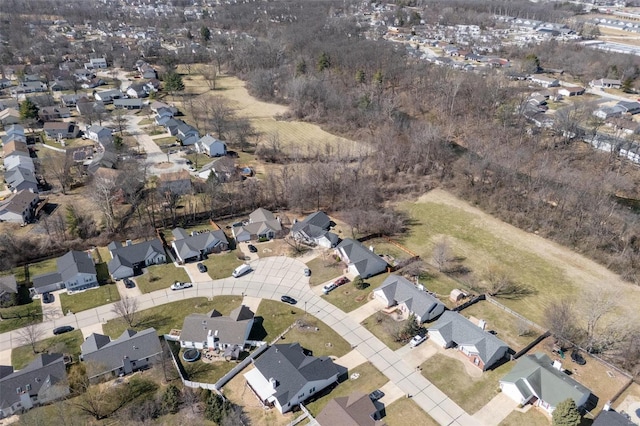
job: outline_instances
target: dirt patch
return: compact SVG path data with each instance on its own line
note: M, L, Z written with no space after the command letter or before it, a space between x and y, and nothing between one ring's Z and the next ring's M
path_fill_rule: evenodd
M624 299L620 301L622 307L626 309L627 314L637 318L636 307L640 302L640 289L624 281L616 274L599 264L567 248L534 234L523 231L483 212L445 191L436 189L420 197L418 201L425 203L437 203L455 207L473 215L475 225L486 230L509 245L523 249L543 259L561 270L567 279L571 281L580 293L592 289L607 289L614 292L618 291L626 295Z

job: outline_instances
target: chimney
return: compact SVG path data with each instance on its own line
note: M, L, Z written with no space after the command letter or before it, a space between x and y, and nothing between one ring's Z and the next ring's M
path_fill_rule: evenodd
M218 337L218 330L215 330L214 335L216 337Z
M272 376L270 379L269 377L269 382L273 388L274 390L277 386L277 382Z
M553 368L557 369L559 371L563 371L562 365L561 361L557 360L556 359L553 363Z
M611 411L611 402L609 401L607 401L604 406L603 409L603 411Z
M374 253L375 253L374 248L371 244L369 247L369 249L370 251Z
M212 334L212 330L208 330L208 336L210 337Z
M486 321L481 319L479 320L478 321L478 327L479 327L483 330L485 330L486 326Z
M132 244L132 240L128 239L126 241L126 246L131 246Z

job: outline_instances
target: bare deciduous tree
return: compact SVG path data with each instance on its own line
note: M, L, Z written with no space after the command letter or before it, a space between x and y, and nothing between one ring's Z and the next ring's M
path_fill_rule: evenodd
M30 346L34 354L38 352L36 346L38 341L45 335L45 331L41 324L42 323L33 322L17 331L18 339L22 344Z
M564 300L551 302L545 310L544 319L545 317L545 325L557 336L563 339L571 341L576 337L578 328L576 322L575 308L571 302L567 299L562 299Z
M447 238L443 238L437 242L434 247L432 257L433 261L440 272L445 271L452 260L452 256L451 247L449 242Z
M73 163L72 159L68 156L64 154L46 152L43 157L43 165L45 172L45 176L50 177L58 182L61 188L62 193L65 195L72 182L71 173L71 167Z
M112 311L118 315L122 317L129 327L135 327L137 324L137 319L139 307L137 299L126 296L113 304Z

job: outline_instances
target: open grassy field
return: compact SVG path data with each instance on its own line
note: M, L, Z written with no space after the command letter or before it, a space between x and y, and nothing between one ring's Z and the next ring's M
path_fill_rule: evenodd
M381 285L384 280L388 277L389 273L384 273L365 280L365 282L369 284L365 289L360 290L355 288L354 283L348 283L341 286L331 292L327 295L321 296L324 298L330 303L331 303L345 312L350 312L358 308L368 302L372 291Z
M39 341L36 345L36 351L39 353L58 353L71 354L76 362L81 351L80 346L83 341L83 336L81 330L74 330L74 331L49 338ZM32 352L31 345L25 345L13 349L11 355L11 361L13 366L16 370L24 368L27 365L38 355Z
M370 363L366 362L348 371L349 377L341 382L336 386L327 388L314 397L312 402L306 403L307 408L315 417L321 412L329 401L337 397L347 396L356 391L368 394L374 390L383 386L389 380L383 374ZM360 376L356 379L349 378L354 373L358 373Z
M448 239L454 255L465 259L461 262L482 279L489 265L496 265L503 270L514 280L532 291L531 295L510 299L498 299L502 303L540 325L543 321L545 308L552 301L564 298L575 299L587 289L605 287L611 290L624 292L625 298L620 302L629 308L629 313L636 319L635 308L640 302L640 289L624 282L616 275L600 265L559 245L511 226L477 209L465 202L442 190L433 190L423 196L416 202L404 202L399 206L414 222L409 232L398 241L430 262L434 244L444 236Z
M432 382L437 388L441 390L469 414L473 414L489 402L497 393L499 389L499 380L510 371L514 364L508 362L493 370L483 372L479 377L471 377L466 371L463 361L441 354L436 354L421 365L422 375Z
M241 301L241 297L237 296L217 296L209 300L203 297L189 299L173 302L160 306L140 311L138 324L133 328L137 330L142 330L151 327L155 327L159 335L168 333L173 329L181 329L183 323L184 317L192 313L206 313L215 308L224 315L228 315L230 311L240 305ZM107 321L103 326L103 332L114 339L118 337L128 328L126 323L120 318Z
M551 425L551 419L533 406L525 413L513 410L498 426L547 426Z
M62 293L59 294L63 314L70 312L75 313L94 308L106 304L113 303L120 300L120 295L115 284L106 284L94 289L87 290L82 292L72 294Z
M135 277L137 285L143 293L147 293L163 289L168 289L175 281L185 282L189 282L189 277L185 270L182 268L175 267L171 262L170 264L155 265L148 267L146 272L143 275Z
M409 425L432 426L437 426L438 424L435 420L420 408L412 399L400 398L385 408L386 416L382 420L389 426L405 426Z

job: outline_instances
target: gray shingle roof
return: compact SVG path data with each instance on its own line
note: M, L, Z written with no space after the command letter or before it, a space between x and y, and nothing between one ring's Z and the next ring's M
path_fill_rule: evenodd
M215 309L206 314L191 314L185 318L183 324L180 336L180 340L184 342L205 342L209 333L217 334L218 342L224 344L231 344L244 345L247 333L247 329L252 323L255 314L247 307L242 305L230 312L230 316L223 316Z
M183 260L198 256L204 251L208 251L222 244L228 244L227 238L223 231L219 229L214 231L203 232L189 236L183 228L177 228L172 231L172 233L175 239L174 244L179 256Z
M43 274L34 276L32 280L34 288L38 289L44 287L54 284L62 282L61 274L57 272L53 272L51 273Z
M122 265L133 268L135 264L143 263L147 259L151 257L155 257L159 255L164 256L165 254L161 241L156 239L126 246L121 246L119 247L113 242L108 246L113 258L108 264L109 273L113 273L118 267Z
M117 369L123 366L123 359L137 360L149 358L158 355L161 351L160 341L154 328L149 328L138 332L128 329L116 340L110 341L109 337L95 333L88 337L81 346L83 360L86 362L91 362L93 366L99 370L94 372L94 376L106 373Z
M590 390L566 374L552 367L552 360L545 354L541 353L537 353L520 358L511 371L501 379L501 382L510 383L514 383L520 389L525 389L523 393L533 391L534 395L554 407L561 402L571 397L578 404L585 394L591 394Z
M340 250L344 251L349 260L349 263L354 265L357 270L359 275L364 279L382 272L386 269L387 263L379 256L370 250L364 247L359 241L347 238L343 240L337 247Z
M607 411L603 410L596 418L592 424L592 426L636 426L636 424L632 422L624 415L620 413L613 411Z
M64 281L67 281L74 277L79 273L83 273L96 275L96 269L92 258L87 253L78 251L71 251L57 259L57 269Z
M299 392L309 381L326 380L341 373L341 369L328 357L316 357L304 354L303 349L299 343L273 345L254 361L254 365L260 372L264 378L268 380L272 378L276 380L275 392L274 396L282 406L295 397Z
M404 303L410 311L420 317L424 321L434 319L434 313L439 314L444 309L444 305L437 298L426 292L421 290L412 283L403 277L391 274L393 275L388 276L377 291L382 291L388 301L394 301L399 304Z
M5 276L0 276L0 294L7 293L17 293L17 283L15 275L7 275Z
M259 208L252 212L249 216L250 222L254 223L272 221L276 219L272 212L269 211L263 208Z
M429 332L438 331L446 342L450 343L454 342L459 345L472 345L476 347L479 356L486 365L497 353L508 348L507 344L492 334L473 324L466 318L456 312L450 311L445 311L436 324L429 328Z
M18 388L34 397L44 388L52 386L66 381L66 369L64 363L64 359L62 354L39 354L28 366L23 369L4 376L0 379L0 409L5 409L11 406L20 400L20 396L17 391ZM2 371L6 374L9 370L5 367ZM29 384L29 390L26 389Z
M330 228L331 221L328 215L321 211L313 213L306 217L303 221L308 224L327 230Z

